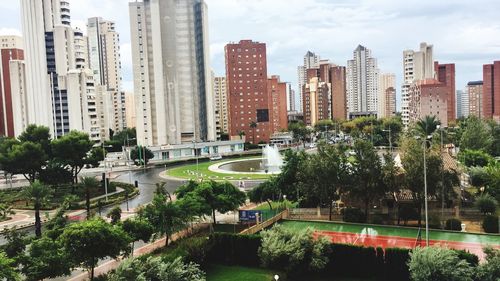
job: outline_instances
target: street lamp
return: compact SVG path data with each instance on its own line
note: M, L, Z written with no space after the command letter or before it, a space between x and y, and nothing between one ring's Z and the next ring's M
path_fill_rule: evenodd
M425 223L426 241L426 245L428 248L429 244L429 233L428 214L428 205L427 198L428 200L427 185L427 171L426 156L427 142L431 140L431 136L427 136L424 140L422 144L423 148L424 176L424 198L425 218ZM419 135L415 138L420 139Z
M104 142L102 142L103 156L104 174L105 193L105 199L107 203L108 199L108 188L106 176L106 149L104 148L110 148L113 146L111 145L104 145Z
M196 162L196 169L197 173L196 175L198 179L199 170L199 166L198 157L196 146L196 139L195 139L192 141L193 145L193 152L195 156Z
M277 275L274 275L274 280L278 281L279 279L279 275L275 274Z
M129 178L129 183L132 184L132 180L130 167L130 163L131 155L130 156L131 151L127 149L130 147L129 141L132 140L136 140L136 138L128 138L128 133L125 140L124 138L124 147L125 145L125 141L126 139L126 146L127 144L125 151L126 156L127 166L129 166L129 172L128 170Z
M444 214L444 167L443 148L444 150L443 141L443 132L446 127L442 127L439 125L437 125L436 128L437 129L440 131L440 154L442 162L443 168L442 175L441 173L442 178L442 182L441 183L442 187L441 194L442 199L441 206L442 207L441 214L441 222L443 222Z

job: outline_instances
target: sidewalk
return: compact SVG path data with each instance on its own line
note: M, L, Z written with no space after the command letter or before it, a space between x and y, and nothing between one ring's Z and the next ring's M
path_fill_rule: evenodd
M27 227L34 226L35 222L35 210L27 210L13 209L16 213L11 219L6 221L0 222L0 233L8 229L15 227L18 229L26 228ZM78 220L82 215L85 216L85 210L81 209L77 210L73 210L66 213L70 220ZM58 210L41 210L40 215L42 223L47 222Z

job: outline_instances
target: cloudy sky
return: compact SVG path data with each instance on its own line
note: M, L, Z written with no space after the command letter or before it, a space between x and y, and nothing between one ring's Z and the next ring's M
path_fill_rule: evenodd
M424 41L434 45L434 59L444 63L456 63L456 73L457 89L462 89L469 80L482 80L482 65L500 59L500 2L496 0L352 0L206 0L209 8L210 51L212 67L217 75L224 75L224 45L229 42L250 39L267 43L268 73L281 75L282 80L291 82L294 88L297 83L296 70L307 50L313 51L337 64L345 65L356 45L361 44L371 49L373 54L378 60L380 71L396 73L399 88L402 72L402 50L407 49L417 49L420 42ZM121 37L121 44L124 87L128 90L133 90L131 64L130 31L127 0L70 0L73 25L84 28L87 17L99 16L115 21ZM0 34L21 34L19 0L0 0Z

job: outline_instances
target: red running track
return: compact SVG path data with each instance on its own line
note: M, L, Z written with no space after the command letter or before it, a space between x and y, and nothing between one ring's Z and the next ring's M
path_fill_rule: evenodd
M417 242L417 238L411 238L395 236L385 236L361 234L345 232L323 231L315 231L313 234L315 238L322 236L330 238L332 242L337 243L361 245L369 247L394 248L413 248L417 246L425 246L425 237L422 237L422 241ZM482 249L483 245L479 243L463 242L440 240L430 240L429 243L432 246L441 246L453 249L466 250L478 256L481 260L485 257ZM499 245L494 247L500 249Z

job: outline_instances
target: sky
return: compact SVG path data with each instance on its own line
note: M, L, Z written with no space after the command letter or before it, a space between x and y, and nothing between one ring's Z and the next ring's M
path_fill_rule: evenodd
M305 53L310 50L338 65L346 65L358 43L371 49L381 71L396 74L398 95L402 76L402 52L406 49L418 49L421 41L434 45L434 59L442 63L456 63L456 89L463 89L468 81L482 80L482 65L500 59L500 1L496 0L295 0L206 0L209 12L209 33L211 65L216 75L224 76L224 44L246 39L267 43L268 75L276 74L281 76L282 81L291 82L293 88L297 88L297 66L301 64ZM120 33L123 86L125 90L133 90L128 0L70 0L72 25L85 29L86 18L98 16L115 21L117 29ZM0 35L21 33L19 0L0 0Z

